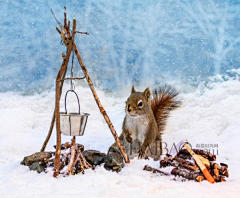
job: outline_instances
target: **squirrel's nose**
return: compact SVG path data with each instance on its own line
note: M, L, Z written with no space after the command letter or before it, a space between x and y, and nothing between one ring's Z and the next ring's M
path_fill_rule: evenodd
M130 105L128 105L127 111L130 112L131 112Z

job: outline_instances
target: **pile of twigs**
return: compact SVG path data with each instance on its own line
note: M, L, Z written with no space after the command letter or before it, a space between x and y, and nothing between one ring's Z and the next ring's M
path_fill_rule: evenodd
M204 180L205 178L198 166L190 154L186 149L181 149L177 156L172 159L172 156L168 155L165 156L160 162L160 170L152 168L152 167L146 165L143 170L151 171L154 173L159 173L163 175L171 175L180 176L184 178L185 179L198 181L199 182ZM193 148L194 154L195 152L206 167L216 182L221 182L226 181L226 177L229 177L228 169L228 165L224 163L219 163L221 164L216 163L216 156L211 153L204 150L194 149Z

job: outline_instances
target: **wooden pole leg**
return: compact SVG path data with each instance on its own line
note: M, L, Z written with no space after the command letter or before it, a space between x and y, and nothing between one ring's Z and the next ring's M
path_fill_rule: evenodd
M90 78L87 70L83 62L80 54L76 45L74 44L73 43L74 50L80 65L85 75L86 79L93 94L95 100L98 106L100 111L109 127L111 132L114 137L115 141L116 141L119 148L121 152L126 163L130 163L129 159L122 145L114 128L112 123L111 123L110 119L107 114L101 103L99 98L96 92L92 82Z

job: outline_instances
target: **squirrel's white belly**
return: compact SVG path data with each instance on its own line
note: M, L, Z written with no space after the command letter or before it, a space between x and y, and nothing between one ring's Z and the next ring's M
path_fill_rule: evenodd
M130 130L131 134L133 140L137 140L136 139L140 142L143 143L145 138L145 134L147 130L148 125L148 121L144 118L146 117L141 117L133 118L129 116L126 116L126 128Z

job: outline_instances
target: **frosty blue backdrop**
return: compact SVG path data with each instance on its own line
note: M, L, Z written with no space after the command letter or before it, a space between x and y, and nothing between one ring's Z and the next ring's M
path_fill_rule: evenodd
M5 0L0 2L0 67L1 71L0 78L0 91L17 90L25 93L40 92L53 86L56 75L61 63L61 52L66 50L60 43L60 38L54 27L58 26L50 11L50 7L54 10L60 20L63 21L63 7L66 6L69 19L76 18L78 31L87 31L90 35L77 35L77 44L82 54L85 63L96 85L106 89L112 90L131 83L137 84L142 82L157 83L177 79L187 83L196 84L212 75L223 73L230 69L239 68L240 58L239 54L240 48L240 2L236 0L184 0L180 1L174 0L155 0L151 1L137 0L126 1L94 0L83 0L53 1L41 0L36 1L26 0Z

